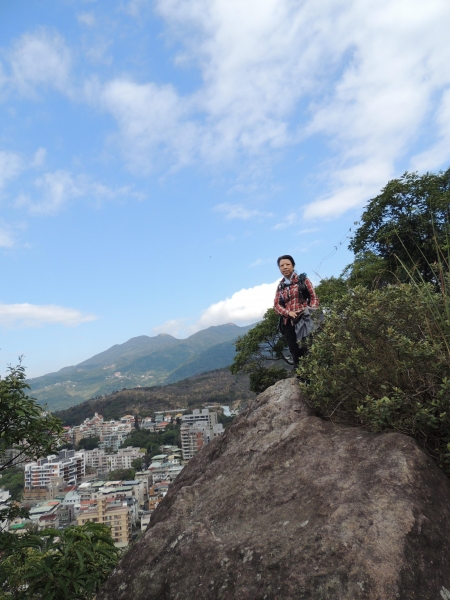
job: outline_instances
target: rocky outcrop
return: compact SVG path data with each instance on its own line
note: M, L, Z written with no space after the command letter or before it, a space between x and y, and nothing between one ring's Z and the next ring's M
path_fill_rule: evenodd
M313 416L302 401L298 386L294 380L284 380L271 387L253 401L221 438L208 445L188 464L156 511L147 532L127 553L97 596L98 600L199 600L203 599L276 600L296 599L441 600L450 588L450 481L411 438L398 434L373 434L360 429L337 426Z

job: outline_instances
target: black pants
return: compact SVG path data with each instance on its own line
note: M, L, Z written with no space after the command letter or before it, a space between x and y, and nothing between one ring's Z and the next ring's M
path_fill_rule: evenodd
M294 324L293 326L290 319L287 320L284 331L284 336L288 345L294 364L294 367L297 368L299 363L300 358L306 354L307 350L306 346L299 346L296 336Z

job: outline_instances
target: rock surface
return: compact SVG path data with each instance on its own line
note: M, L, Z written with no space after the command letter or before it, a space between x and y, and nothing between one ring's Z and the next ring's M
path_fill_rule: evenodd
M184 469L155 513L147 531L125 556L97 596L97 600L198 600L203 599L274 600L299 599L441 600L450 588L450 484L448 479L411 438L398 434L373 434L359 429L333 425L314 416L303 403L296 380L284 380L271 387L253 401L222 437L205 447Z

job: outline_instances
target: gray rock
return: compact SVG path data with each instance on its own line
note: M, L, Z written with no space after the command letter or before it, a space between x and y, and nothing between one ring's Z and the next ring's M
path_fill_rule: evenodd
M205 447L184 469L157 510L147 531L125 556L97 596L98 600L195 600L206 599L271 600L299 599L441 600L450 588L450 481L413 440L400 434L373 434L360 429L337 426L313 416L302 401L298 386L293 379L277 383L255 399L222 437Z

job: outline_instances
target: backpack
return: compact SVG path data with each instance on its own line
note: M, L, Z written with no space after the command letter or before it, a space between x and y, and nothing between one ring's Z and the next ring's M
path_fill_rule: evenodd
M282 290L293 285L298 285L299 292L299 296L300 300L306 301L309 306L310 302L310 293L307 286L306 286L305 282L307 275L306 273L301 273L303 274L298 275L298 282L292 283L287 284L283 282L280 283L278 289ZM300 296L301 293L301 298Z

